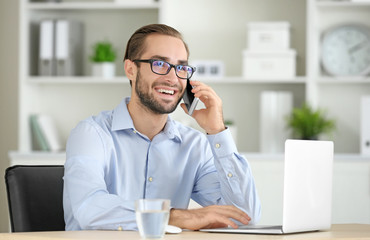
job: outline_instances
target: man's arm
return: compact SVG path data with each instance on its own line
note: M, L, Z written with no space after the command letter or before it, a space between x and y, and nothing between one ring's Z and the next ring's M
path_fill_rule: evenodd
M106 152L102 138L97 129L90 123L82 122L71 133L67 145L67 158L65 166L64 187L64 206L66 226L66 230L95 229L121 229L129 230L136 229L134 201L125 201L117 195L108 192L105 180L105 167Z
M233 227L238 227L230 218L238 221L243 224L256 223L260 217L260 202L256 190L253 177L248 163L244 157L238 154L236 147L229 130L225 130L222 111L222 101L211 87L197 81L190 81L193 86L193 92L205 105L205 109L196 110L192 115L203 129L207 132L207 136L210 143L212 153L214 158L212 163L216 168L216 172L205 171L205 174L200 178L196 184L196 191L200 202L203 206L210 202L221 205L195 210L182 210L171 213L171 221L180 225L183 224L192 229L208 227L216 227L229 225ZM182 107L186 113L185 105L181 104ZM210 185L214 189L207 189Z

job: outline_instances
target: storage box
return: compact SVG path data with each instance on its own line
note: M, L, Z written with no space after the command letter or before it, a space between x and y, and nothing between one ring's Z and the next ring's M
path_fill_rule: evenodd
M294 78L296 75L296 51L292 49L282 51L273 51L269 52L261 51L243 50L243 77L247 79L272 79L277 80Z
M263 51L268 50L288 50L290 47L290 22L251 22L247 24L247 45L249 49L259 51L259 50Z

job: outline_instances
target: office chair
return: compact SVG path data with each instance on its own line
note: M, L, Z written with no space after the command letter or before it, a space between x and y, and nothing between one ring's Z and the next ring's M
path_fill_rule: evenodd
M12 232L47 231L60 231L65 230L64 214L63 207L63 186L64 166L50 166L46 165L38 166L31 165L27 166L21 165L6 168L5 178L7 193L10 218L11 228Z

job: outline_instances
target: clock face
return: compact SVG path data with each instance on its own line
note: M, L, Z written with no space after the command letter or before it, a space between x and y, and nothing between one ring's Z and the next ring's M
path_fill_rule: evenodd
M367 27L358 25L346 25L331 29L326 33L324 34L322 42L322 64L327 73L337 76L356 76L370 74L370 31Z

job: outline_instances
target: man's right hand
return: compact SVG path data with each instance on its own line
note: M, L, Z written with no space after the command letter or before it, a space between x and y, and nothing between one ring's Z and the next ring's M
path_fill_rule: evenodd
M183 229L198 230L204 228L219 228L226 227L230 226L234 228L238 228L238 225L230 219L237 220L243 224L247 225L251 219L246 213L234 206L213 205L202 208L186 210L180 209L171 209L170 215L169 224L179 227Z

